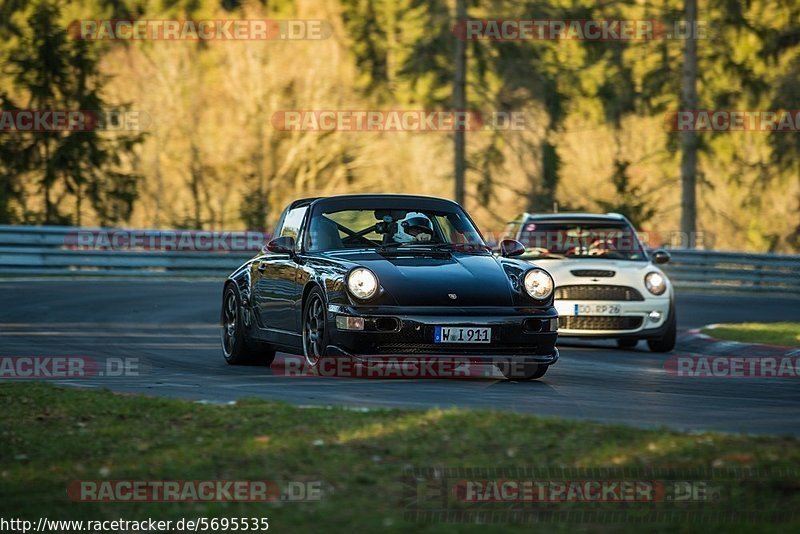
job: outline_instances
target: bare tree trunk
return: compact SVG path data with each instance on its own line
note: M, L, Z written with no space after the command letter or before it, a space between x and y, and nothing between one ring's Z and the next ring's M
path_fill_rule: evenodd
M190 181L190 190L192 195L194 216L194 229L202 229L201 205L200 192L203 171L200 159L200 153L199 148L193 139L191 143Z
M52 215L51 209L52 205L50 193L51 193L51 175L50 164L49 143L45 141L44 146L45 159L44 163L45 167L45 172L43 182L43 191L44 209L45 215L44 220L44 224L53 224L51 219Z
M160 165L160 151L158 148L153 151L154 158L153 156L155 170L154 170L156 186L155 205L155 227L160 229L161 221L161 200L164 191L163 182L163 178ZM155 146L158 147L162 146L158 130L156 130L155 137Z
M454 93L453 104L456 112L466 111L466 45L465 36L460 38L456 35L455 48L455 60ZM466 168L465 155L465 131L461 128L457 128L454 134L455 147L454 154L455 176L455 201L463 206L465 198L465 172ZM456 0L456 24L463 23L467 19L466 8L466 0Z
M682 208L681 219L681 231L686 238L687 247L692 248L696 247L695 239L697 210L696 203L697 151L697 133L691 129L680 133L682 159L681 160ZM693 111L697 109L698 103L696 84L697 78L697 40L694 34L697 17L697 0L685 0L685 10L686 22L690 33L685 41L684 60L682 70L682 80L681 111Z
M82 224L82 185L79 180L76 186L76 226L80 227Z

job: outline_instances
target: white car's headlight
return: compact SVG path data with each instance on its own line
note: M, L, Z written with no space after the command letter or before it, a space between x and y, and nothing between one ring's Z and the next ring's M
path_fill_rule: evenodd
M540 300L548 298L553 293L554 283L552 278L548 273L540 269L536 268L530 270L525 274L524 281L524 287L529 296L535 299Z
M376 294L379 285L376 275L366 268L356 268L351 271L347 278L347 286L350 292L358 299L365 300L372 298Z
M655 295L660 295L664 293L667 287L666 280L664 276L657 272L649 272L645 277L645 286L649 292Z

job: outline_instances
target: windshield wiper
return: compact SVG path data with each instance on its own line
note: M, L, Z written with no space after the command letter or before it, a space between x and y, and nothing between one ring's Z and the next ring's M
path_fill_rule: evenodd
M390 242L388 243L383 243L379 246L380 250L384 251L387 250L397 248L401 246L406 244L407 243L397 242Z
M442 247L449 246L448 244L434 244L419 242L411 242L407 243L401 242L390 242L380 246L380 251L396 250L401 247L405 247L409 250L434 251L443 251L448 249Z
M391 242L380 246L383 248L396 248L402 246L407 246L413 248L430 248L438 250L459 249L463 249L468 250L472 249L491 250L489 246L482 244L454 243L440 243L418 242Z
M437 250L455 250L459 252L469 252L486 251L490 252L493 250L488 245L475 243L441 243L439 244L431 245Z

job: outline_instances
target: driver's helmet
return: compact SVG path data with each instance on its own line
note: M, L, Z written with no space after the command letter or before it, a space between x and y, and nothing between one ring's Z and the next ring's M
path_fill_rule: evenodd
M396 242L405 243L430 241L433 235L432 224L429 218L424 214L417 212L408 212L405 217L398 222L397 230L393 237Z

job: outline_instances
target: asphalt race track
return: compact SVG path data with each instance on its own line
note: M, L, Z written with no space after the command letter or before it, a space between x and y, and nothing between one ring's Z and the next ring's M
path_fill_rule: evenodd
M219 346L218 316L222 282L196 281L82 280L0 281L0 356L85 356L98 361L125 358L139 360L138 376L103 376L55 380L61 384L224 403L248 396L276 399L302 405L348 405L362 407L440 407L485 408L652 427L664 425L678 429L800 435L800 378L690 378L674 376L663 369L668 355L650 353L642 342L636 350L620 350L611 342L559 341L561 359L540 382L503 382L499 376L476 379L448 379L295 378L280 376L267 367L232 367L224 363ZM678 321L681 331L715 322L800 320L800 299L775 296L749 297L678 292ZM683 354L679 338L679 346L672 355Z

